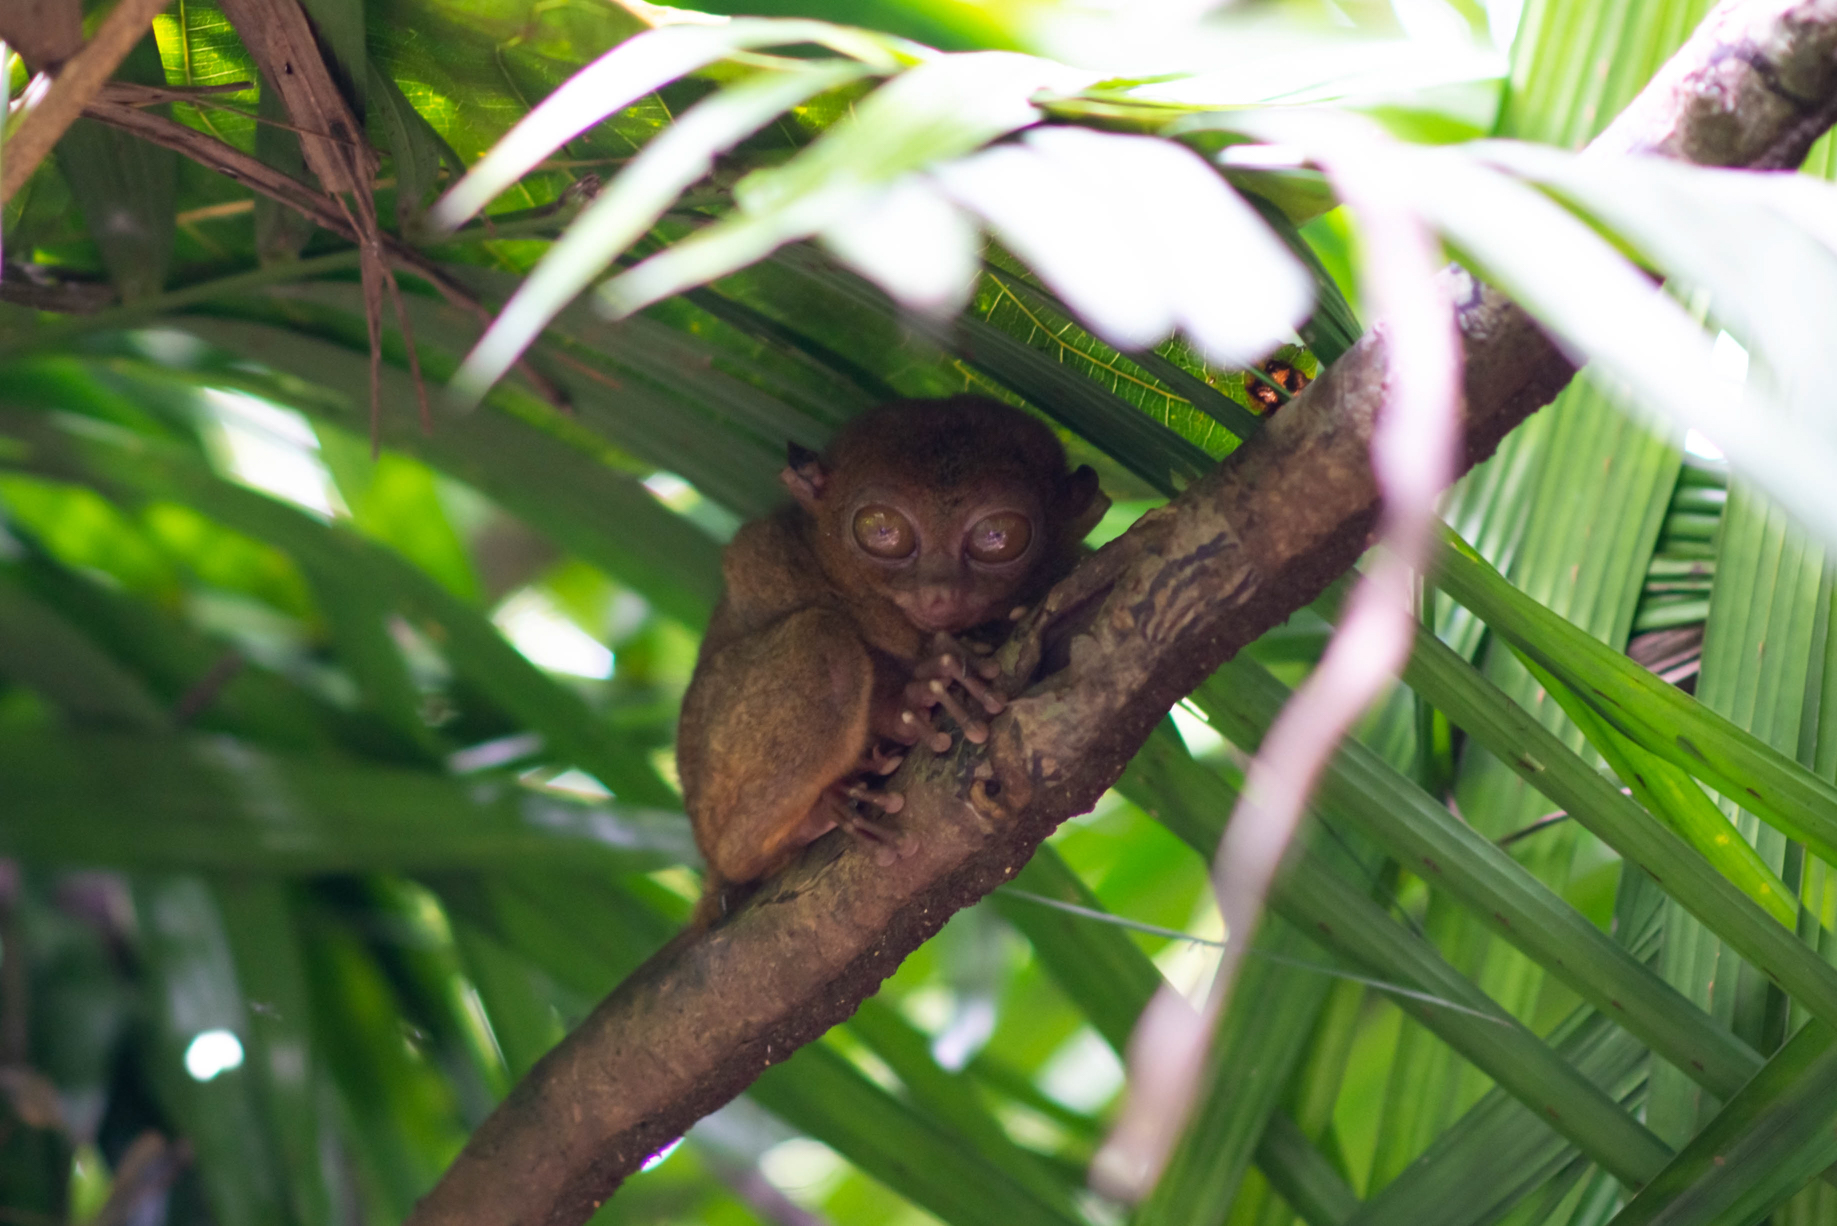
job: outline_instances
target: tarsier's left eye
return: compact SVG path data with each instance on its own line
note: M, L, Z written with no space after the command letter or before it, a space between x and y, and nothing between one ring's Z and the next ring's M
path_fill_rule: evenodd
M1032 529L1030 521L1022 513L1009 511L990 515L977 522L970 531L966 548L972 559L985 563L997 563L1011 561L1025 553L1031 541Z

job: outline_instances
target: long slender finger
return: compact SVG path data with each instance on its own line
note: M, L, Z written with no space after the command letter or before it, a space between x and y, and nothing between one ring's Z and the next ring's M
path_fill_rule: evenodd
M869 820L852 812L840 825L852 835L873 847L876 864L881 867L891 866L904 854L903 841L895 833L882 829Z
M944 651L918 664L912 676L917 680L935 680L941 678L956 682L991 715L1000 713L1005 707L1005 699L986 685L983 674L985 669L993 668L992 676L1000 676L1000 666L993 661L976 661L973 665L966 655L951 651Z
M987 724L973 717L950 691L950 683L941 677L928 682L936 701L957 723L970 743L981 744L987 740L988 732Z
M987 685L981 677L969 673L965 673L956 680L990 715L999 714L1005 707L1005 701L1002 696ZM999 675L1000 670L998 664L995 668L995 675Z

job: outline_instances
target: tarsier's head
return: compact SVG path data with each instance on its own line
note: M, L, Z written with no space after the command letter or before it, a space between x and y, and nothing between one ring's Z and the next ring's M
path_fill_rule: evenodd
M1062 445L1041 422L996 401L969 394L946 399L893 401L850 421L821 456L794 445L782 479L815 523L814 542L825 569L843 589L882 594L920 630L957 632L1007 614L1016 601L1030 598L1108 507L1089 466L1069 473Z

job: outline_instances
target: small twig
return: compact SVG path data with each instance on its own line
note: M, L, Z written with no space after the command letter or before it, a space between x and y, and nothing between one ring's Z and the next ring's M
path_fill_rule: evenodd
M1501 1017L1432 994L1383 980L1361 975L1322 963L1281 955L1253 946L1247 953L1262 960L1360 984L1379 991L1474 1016L1499 1025L1508 1025ZM999 893L1105 924L1213 948L1225 949L1226 941L1201 937L1178 930L1139 921L1007 886L1000 889Z
M97 97L102 100L138 107L175 103L200 104L203 96L246 92L255 89L254 81L242 81L216 85L182 87L163 85L159 86L120 81L108 81L98 92ZM252 119L260 119L254 113L231 107L221 107Z
M17 1067L25 1065L29 1051L30 983L26 959L17 955L23 948L19 909L19 870L17 862L10 859L0 863L0 877L4 877L4 888L0 890L0 950L12 950L15 956L0 958L0 1066Z
M1495 842L1498 847L1505 847L1538 833L1569 818L1569 814L1564 811L1558 811L1538 819L1527 826L1498 838Z
M165 117L122 104L100 100L87 107L84 114L177 153L296 210L317 225L356 243L363 241L345 206L333 197L271 167L214 136ZM380 248L394 269L410 272L428 282L449 304L467 312L487 327L495 312L451 279L434 261L392 235L379 234ZM554 382L523 359L516 368L542 398L564 413L571 411L568 397Z
M89 1226L123 1226L143 1219L148 1209L167 1192L192 1159L189 1143L182 1139L172 1142L156 1131L148 1129L135 1139L117 1164L107 1201L90 1221Z
M240 674L247 662L240 652L231 650L222 655L199 680L185 692L174 706L172 716L175 724L181 726L188 724L212 705L231 681Z
M95 37L65 64L46 93L7 143L4 165L0 167L0 204L10 200L37 168L148 29L155 15L165 8L169 0L121 0L99 27Z

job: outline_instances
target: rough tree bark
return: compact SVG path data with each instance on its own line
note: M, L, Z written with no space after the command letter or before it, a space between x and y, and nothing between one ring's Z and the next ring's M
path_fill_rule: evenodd
M1087 561L1047 602L1076 616L1063 667L1041 679L995 721L989 744L911 760L896 781L908 800L900 818L918 849L889 868L832 834L726 923L653 959L619 987L514 1089L411 1217L412 1226L571 1225L584 1220L644 1159L746 1088L762 1070L851 1015L906 956L949 918L1011 877L1062 819L1087 810L1116 778L1168 708L1240 648L1314 598L1364 551L1379 504L1368 461L1370 430L1387 388L1384 337L1375 330L1278 415L1263 436ZM1837 111L1837 0L1740 0L1722 5L1596 145L1616 152L1656 152L1711 165L1794 168ZM1455 267L1446 272L1465 348L1465 468L1488 456L1511 428L1556 396L1574 368L1523 312ZM1013 675L1029 675L1039 656L1039 618L1023 625L1001 656Z

